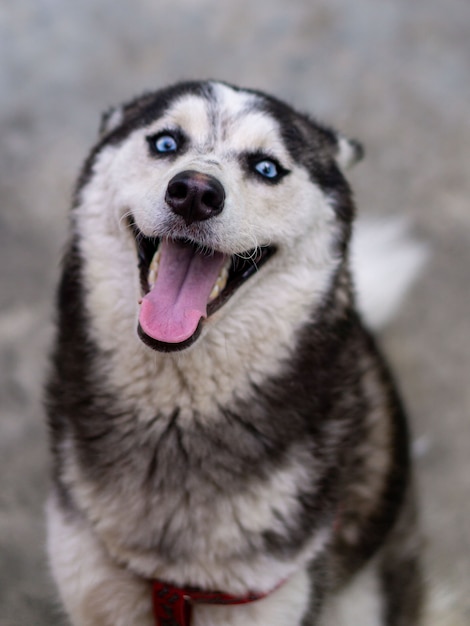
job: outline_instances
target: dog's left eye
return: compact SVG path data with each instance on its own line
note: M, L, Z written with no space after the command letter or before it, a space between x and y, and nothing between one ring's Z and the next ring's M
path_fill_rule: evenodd
M277 164L270 160L264 159L253 165L256 172L265 178L271 179L275 179L279 176L279 172Z
M276 159L260 153L248 154L247 162L249 171L253 173L268 183L276 183L289 173Z

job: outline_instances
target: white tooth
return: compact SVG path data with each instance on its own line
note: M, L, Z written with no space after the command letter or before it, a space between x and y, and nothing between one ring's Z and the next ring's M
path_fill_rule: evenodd
M229 263L223 267L211 292L209 298L209 302L215 299L221 292L227 284L229 269Z
M220 290L217 284L216 282L210 294L209 298L209 302L213 301L219 294L220 292Z
M149 287L151 288L154 286L158 272L160 257L160 250L158 249L154 255L150 264L149 268L148 279Z

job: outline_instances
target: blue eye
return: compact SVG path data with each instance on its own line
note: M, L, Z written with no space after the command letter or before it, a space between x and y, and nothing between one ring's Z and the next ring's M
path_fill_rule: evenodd
M176 140L173 136L168 134L165 134L158 137L154 140L154 149L159 153L169 153L176 152L178 148L178 144Z
M265 159L256 163L254 166L255 171L259 174L265 178L271 179L275 179L279 176L279 172L278 167L272 160Z

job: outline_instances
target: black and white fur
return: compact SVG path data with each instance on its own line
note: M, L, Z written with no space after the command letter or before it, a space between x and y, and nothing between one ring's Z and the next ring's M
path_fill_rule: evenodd
M349 246L355 206L342 171L360 157L360 147L268 95L215 82L193 82L150 93L110 112L104 119L101 137L84 166L76 191L58 301L58 328L47 398L53 457L53 491L48 507L48 547L52 571L73 626L154 626L149 582L155 577L181 587L192 586L241 595L274 591L263 600L243 606L196 606L193 626L310 626L328 624L411 626L419 624L421 590L405 416L390 373L356 312L349 268ZM204 248L242 259L269 245L275 252L213 314L202 320L191 346L147 345L137 334L142 288L137 256L138 238L187 239ZM225 191L223 210L211 218L191 223L172 211L165 199L169 181L182 171L196 171L219 180ZM184 139L172 154L153 154L148 142L164 133ZM254 167L263 159L273 161L284 174L274 181L264 178Z

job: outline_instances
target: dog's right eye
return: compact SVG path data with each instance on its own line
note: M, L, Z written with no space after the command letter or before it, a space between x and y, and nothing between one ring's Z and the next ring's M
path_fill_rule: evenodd
M153 154L160 155L173 154L177 152L181 145L181 140L174 135L167 132L164 132L157 135L147 137L147 141L149 145L150 149Z
M178 146L177 142L173 136L169 135L163 135L156 139L154 144L156 152L162 153L175 152Z

